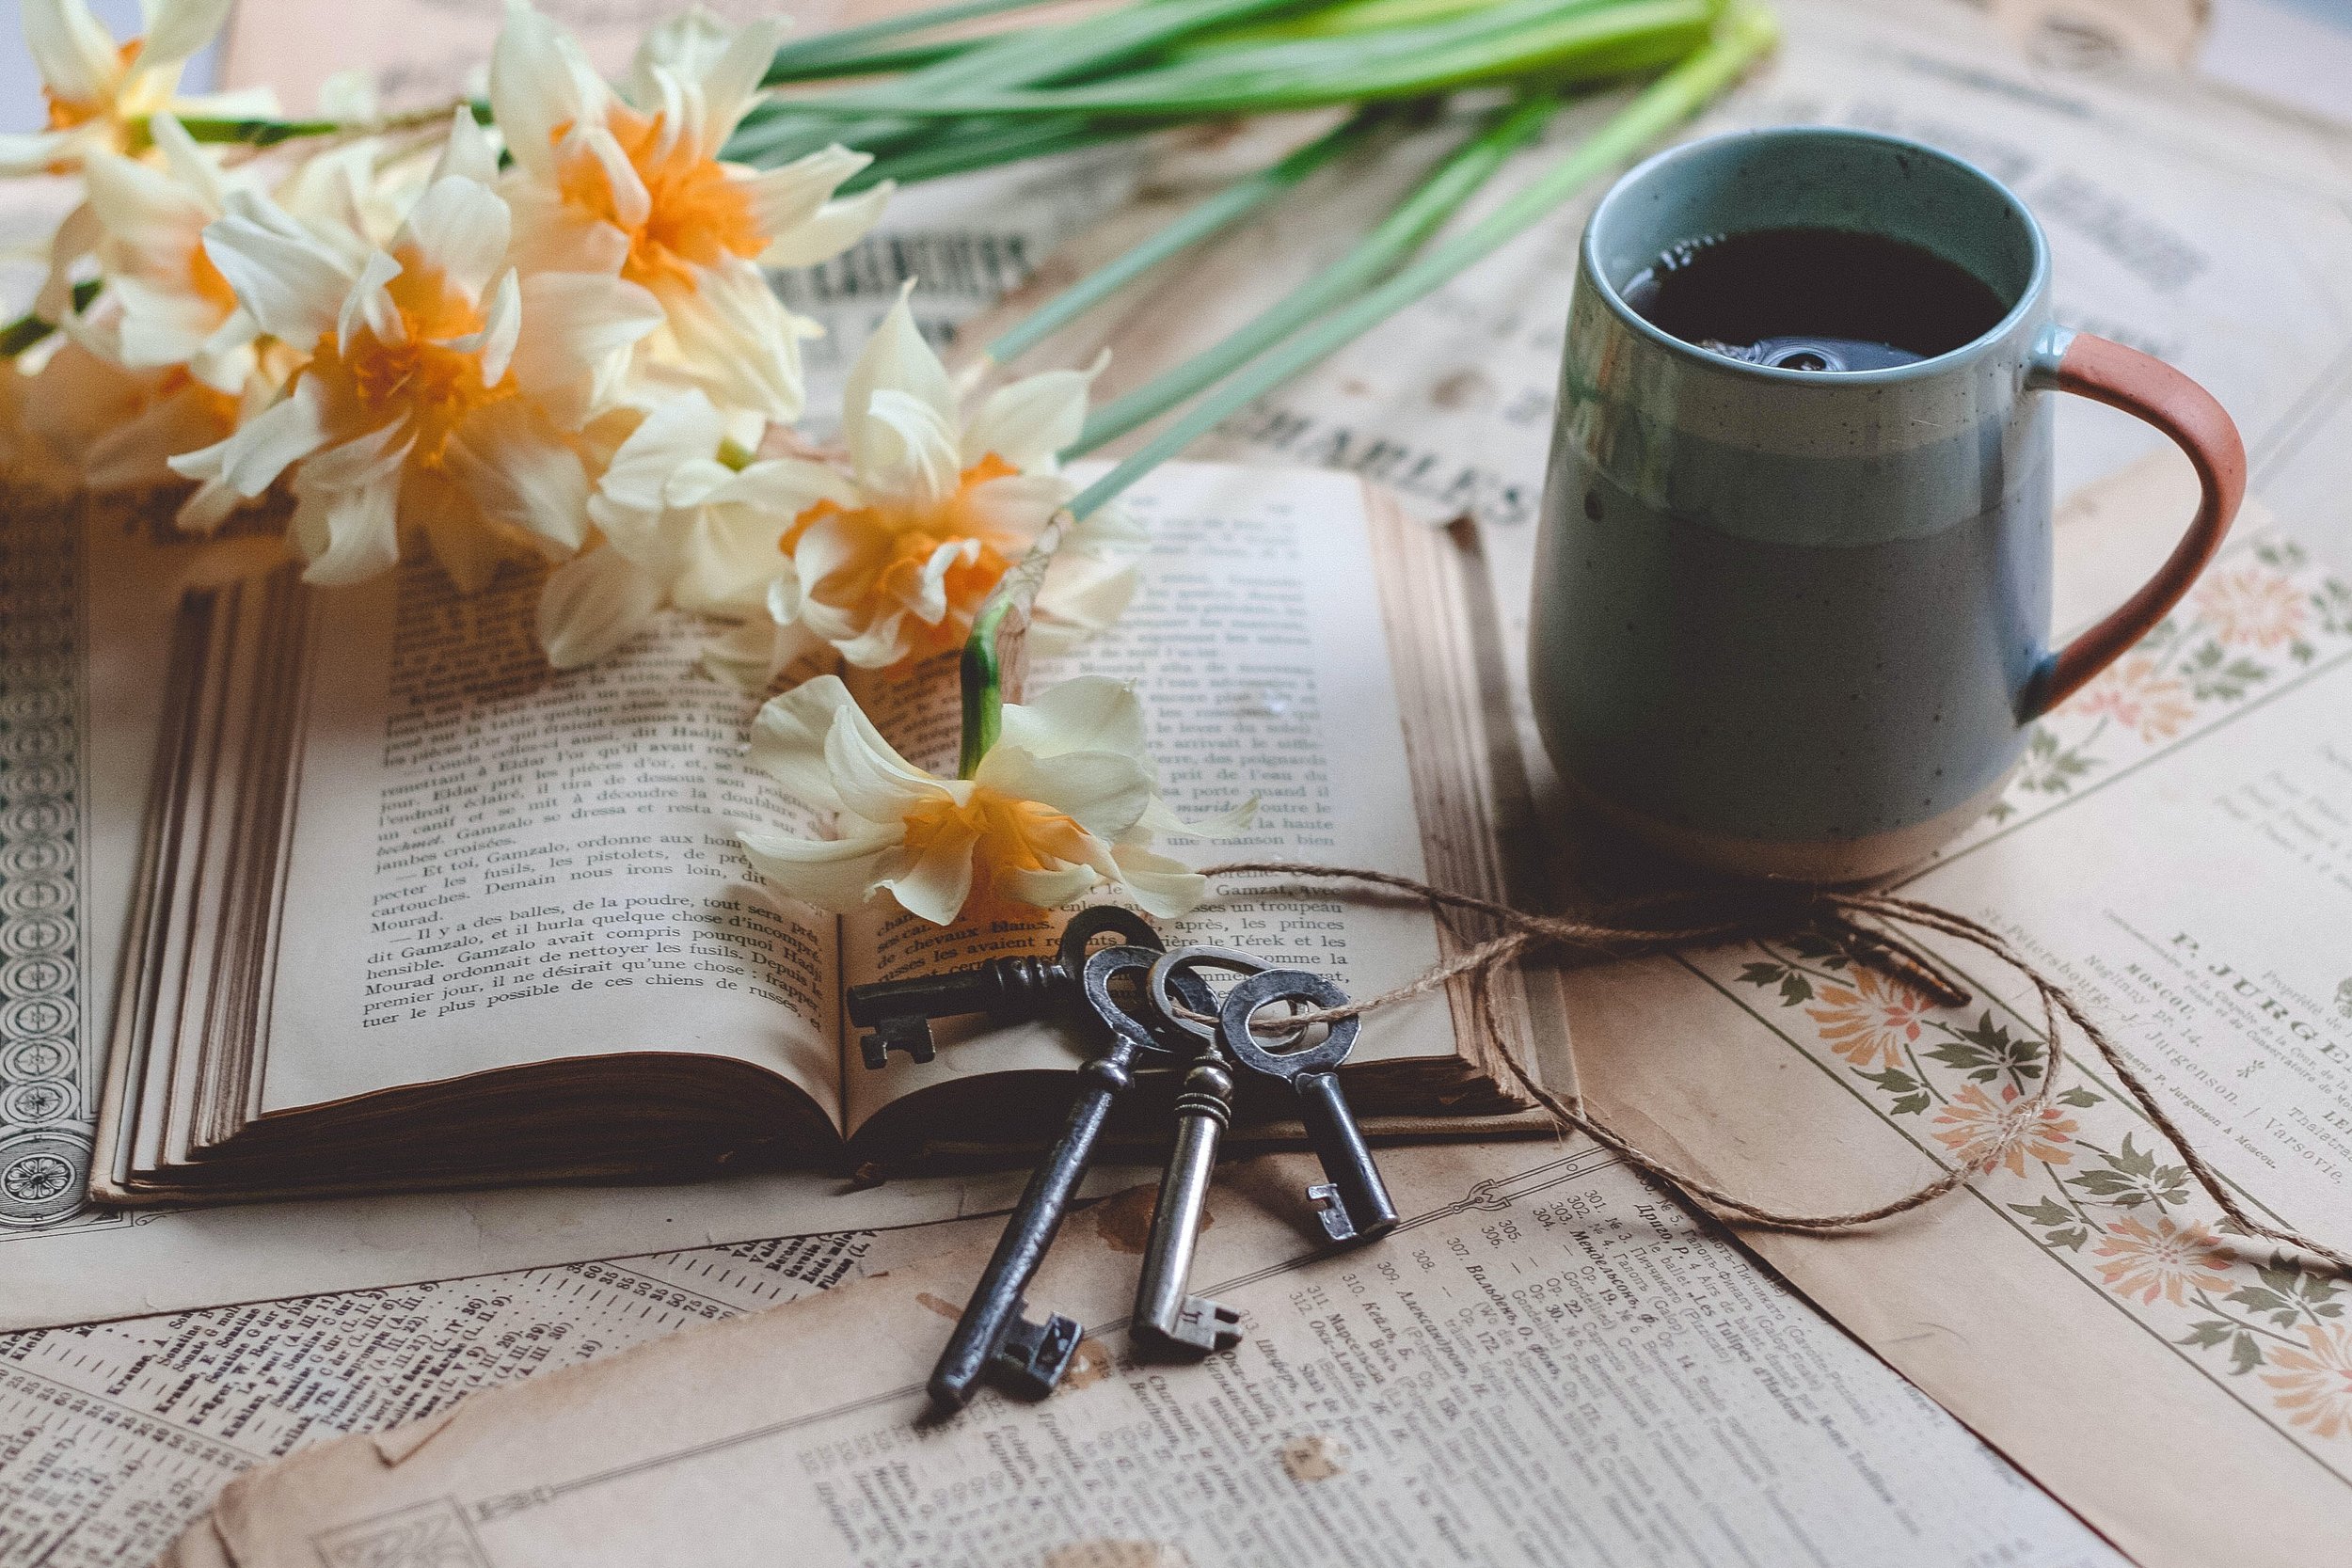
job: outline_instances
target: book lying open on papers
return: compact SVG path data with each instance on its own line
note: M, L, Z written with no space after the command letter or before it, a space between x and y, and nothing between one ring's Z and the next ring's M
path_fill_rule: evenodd
M353 589L307 590L288 566L185 599L99 1133L97 1195L121 1203L684 1172L733 1160L848 1164L1038 1141L1059 1118L1085 1039L1068 1020L947 1025L936 1060L866 1069L839 1001L845 986L1052 947L1054 921L930 927L883 901L842 918L780 901L749 872L735 830L755 824L821 838L831 828L744 760L752 700L697 669L702 631L680 619L588 670L550 673L531 638L536 578L519 575L463 598L428 568ZM1165 469L1131 502L1155 541L1137 604L1082 655L1085 670L1135 679L1152 711L1165 793L1190 820L1259 798L1256 823L1239 839L1172 847L1189 861L1289 858L1375 865L1502 897L1520 772L1486 673L1497 668L1484 574L1453 535L1407 522L1384 497L1343 476L1194 465ZM1341 906L1258 878L1164 930L1324 970L1357 994L1407 979L1465 938L1416 904ZM1485 1037L1445 996L1382 1013L1345 1071L1373 1131L1427 1131L1522 1111ZM851 690L909 758L951 772L954 673L945 661L908 680L859 675ZM1076 672L1073 660L1037 659L1032 691ZM1506 1030L1531 1026L1525 993L1506 997ZM1254 1107L1262 1133L1281 1106L1275 1088Z

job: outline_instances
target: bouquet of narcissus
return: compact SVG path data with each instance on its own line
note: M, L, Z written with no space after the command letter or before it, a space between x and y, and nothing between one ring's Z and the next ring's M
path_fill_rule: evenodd
M788 691L761 713L755 754L793 789L843 810L842 838L755 842L757 864L787 892L834 908L885 894L929 920L951 920L977 895L1054 905L1108 880L1164 914L1199 899L1201 880L1147 846L1175 820L1156 797L1134 696L1091 679L1008 708L998 671L1008 637L1081 638L1116 619L1130 596L1142 542L1110 503L1124 486L1223 418L1466 267L1704 103L1771 42L1772 24L1746 0L1135 0L1046 25L959 26L1026 0L970 0L789 42L771 21L731 28L696 10L654 27L616 80L525 0L510 0L480 99L387 116L363 80L338 80L310 118L287 118L267 92L183 97L181 69L220 28L229 0L144 0L145 32L119 42L75 0L22 0L26 37L49 100L48 130L0 139L0 171L78 182L30 312L0 330L0 450L19 472L100 490L169 490L182 529L279 525L310 582L351 583L424 559L469 593L510 567L543 572L537 635L559 668L607 657L665 612L708 621L707 666L758 692L828 663L899 671L961 647L965 724L959 778L934 778L899 759L834 681ZM832 259L879 223L896 186L1251 113L1292 116L1294 150L1213 197L951 371L916 330L903 293L858 355L824 447L805 439L801 340L818 330L781 304L768 274ZM1095 365L993 373L1123 285L1340 161L1378 157L1401 123L1466 125L1454 152L1341 261L1198 358L1089 414ZM1431 238L1578 89L1646 81L1616 116L1465 230ZM1143 448L1084 487L1064 475L1064 461L1156 421Z

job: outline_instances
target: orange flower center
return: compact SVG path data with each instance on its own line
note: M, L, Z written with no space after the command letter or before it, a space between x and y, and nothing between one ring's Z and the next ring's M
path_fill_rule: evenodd
M46 128L51 131L69 130L103 118L112 118L116 106L110 98L77 100L61 98L44 84L42 91L48 106ZM119 52L119 71L127 72L142 48L143 39L135 37L120 46Z
M784 553L792 554L807 528L827 515L840 515L851 529L880 542L863 567L816 585L814 592L826 602L875 612L895 605L911 606L920 601L926 566L943 545L969 542L977 547L947 567L943 584L948 610L936 623L911 616L905 629L912 641L907 656L891 669L899 673L922 659L961 645L979 607L1009 568L1017 541L985 526L970 500L977 486L1021 471L993 451L960 474L957 490L935 506L918 510L881 505L848 510L827 499L799 514L779 542Z
M405 250L399 255L404 270L386 288L405 330L397 341L384 341L363 325L354 330L347 349L339 346L334 331L324 334L304 373L320 376L332 399L356 403L379 423L403 417L412 422L413 456L429 465L437 464L453 431L471 411L516 394L511 372L495 385L485 385L479 351L449 347L445 341L477 332L484 325L483 313L448 281L440 270Z
M233 287L213 261L201 243L191 247L188 268L188 282L198 296L220 308L225 313L235 309L238 302Z
M995 876L1003 870L1045 871L1086 861L1094 841L1076 820L1041 802L1008 796L977 786L962 806L945 796L928 799L911 808L904 818L907 847L920 858L950 829L975 836L973 885L962 912L966 916L995 900Z
M664 115L644 116L621 104L609 110L606 125L648 194L648 208L641 222L624 220L604 166L583 150L572 155L559 172L559 189L565 201L625 231L630 244L621 275L644 286L665 278L691 283L693 265L712 266L729 255L755 259L768 247L745 184L731 178L715 159L704 157L683 137L663 141ZM559 145L571 127L568 122L552 133Z

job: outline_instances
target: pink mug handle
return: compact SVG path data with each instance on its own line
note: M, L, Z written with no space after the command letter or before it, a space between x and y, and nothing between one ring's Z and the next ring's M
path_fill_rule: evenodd
M2241 437L2231 417L2204 388L2162 360L2090 333L2053 327L2034 353L2029 385L2084 396L2134 415L2168 435L2190 459L2201 487L2201 504L2185 533L2154 576L2123 604L2045 660L2026 690L2022 718L2030 721L2062 703L2152 630L2185 594L2218 549L2242 500L2248 469Z

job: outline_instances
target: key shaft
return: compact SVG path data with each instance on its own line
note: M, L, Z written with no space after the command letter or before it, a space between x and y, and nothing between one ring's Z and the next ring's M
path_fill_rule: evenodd
M1139 1276L1132 1333L1139 1348L1164 1354L1200 1355L1230 1350L1241 1338L1238 1314L1231 1308L1188 1292L1189 1280L1222 1134L1230 1120L1234 1078L1222 1062L1209 1056L1190 1068L1175 1107L1177 1120L1173 1148L1162 1180Z

